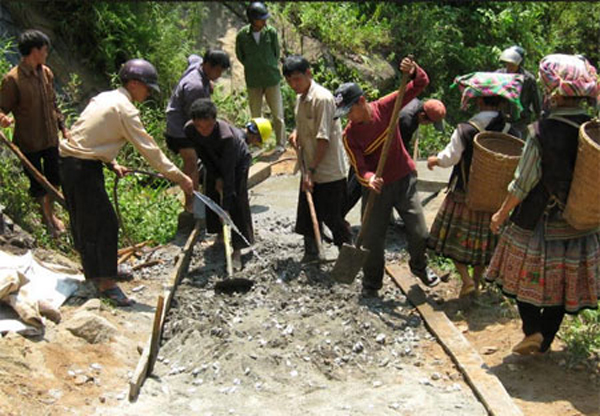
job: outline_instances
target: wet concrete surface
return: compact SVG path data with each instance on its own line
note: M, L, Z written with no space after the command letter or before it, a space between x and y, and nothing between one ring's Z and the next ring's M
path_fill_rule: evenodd
M486 415L485 411L464 382L461 375L425 327L417 312L398 288L386 279L379 298L362 298L360 276L352 285L341 285L332 280L329 274L332 264L302 264L302 237L293 232L295 217L299 177L276 176L252 189L251 202L255 227L257 256L248 253L244 257L244 269L234 276L252 279L255 286L246 294L223 295L214 290L225 277L223 248L210 236L195 247L189 271L178 288L165 326L164 337L153 376L147 380L137 402L98 413L108 415L179 415L183 414L226 415L234 414L247 415ZM404 261L402 228L389 227L387 262ZM337 248L326 244L328 257L337 255ZM352 223L358 224L358 205L350 217Z

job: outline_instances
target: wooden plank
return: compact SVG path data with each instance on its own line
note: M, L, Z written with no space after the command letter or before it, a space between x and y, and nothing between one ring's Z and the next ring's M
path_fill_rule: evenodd
M149 347L149 352L147 374L151 374L153 370L155 361L158 354L159 344L160 340L160 336L162 332L162 319L164 304L164 298L161 294L158 298L158 301L153 324L153 329L150 340Z
M411 274L407 266L386 266L386 271L406 295L409 300L418 310L427 326L458 367L475 394L482 403L490 415L522 416L522 412L515 404L497 377L492 374L489 368L467 340L442 311L436 310L427 298L425 294Z
M270 177L271 173L271 164L266 162L257 162L250 167L248 181L247 185L248 189L252 188Z
M200 234L200 223L197 221L194 229L190 235L183 249L183 253L176 263L175 267L169 279L170 284L165 291L163 295L159 294L153 322L153 329L148 341L139 360L135 371L130 382L129 397L129 401L135 401L146 378L152 371L158 353L159 345L166 316L176 288L182 278L184 271L188 268L194 246Z
M151 363L150 357L154 353L154 358L156 358L156 347L152 347L158 343L161 319L163 311L164 299L162 295L158 295L157 306L155 310L153 326L153 330L139 360L133 375L130 381L129 398L130 402L136 400L142 385L146 377L152 370L153 366Z

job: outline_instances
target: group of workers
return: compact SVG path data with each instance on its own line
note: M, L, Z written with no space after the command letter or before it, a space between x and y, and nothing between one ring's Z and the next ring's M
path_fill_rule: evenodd
M163 153L144 128L134 102L142 102L158 89L158 73L152 64L142 59L130 59L119 70L120 88L94 96L69 131L55 101L52 72L45 64L51 40L39 30L27 30L18 41L23 60L4 77L0 93L0 126L8 127L16 120L13 140L54 186L63 186L75 247L81 256L85 277L95 283L101 295L124 307L133 304L116 283L130 277L117 267L118 222L105 190L103 164L122 178L128 170L115 161L120 148L129 141L155 169L180 186L186 195L183 217L192 217L193 191L200 186L199 159L204 166L203 191L228 212L244 238L233 236L233 268L242 269L241 249L255 241L246 184L251 160L249 145L262 143L271 136L271 123L261 115L264 96L270 108L278 150L284 149L286 139L280 85L282 77L296 93L295 128L287 138L302 168L295 231L304 237L304 261L320 260L306 192L311 194L319 227L325 224L332 234L334 245L353 244L353 233L345 217L361 195L363 212L369 192L378 193L362 243L369 252L363 268L362 297L376 297L383 284L385 237L394 208L401 217L407 237L410 271L429 287L439 284L440 278L428 265L427 248L453 260L462 280L461 297L477 293L483 276L498 283L506 294L516 298L525 336L513 351L527 354L547 351L566 312L575 313L584 308L597 308L600 289L600 228L575 230L561 217L576 157L578 126L590 119L580 104L598 97L599 87L595 69L583 56L549 55L540 62L539 75L544 95L542 104L533 75L523 69L524 50L517 46L506 49L499 57L506 67L496 72L476 72L455 79L462 89L463 107L475 100L479 113L457 126L446 148L426 161L429 168L453 166L448 193L429 232L417 190L416 164L408 151L414 131L422 124L432 124L442 132L446 109L442 101L417 99L430 82L427 73L413 59L403 58L398 69L409 78L401 104L400 123L390 126L398 91L370 103L357 83L344 83L333 93L313 80L310 64L302 55L287 56L279 70L280 52L277 31L266 22L270 15L264 3L254 2L247 9L249 24L238 31L235 54L244 67L252 120L244 131L221 118L211 96L214 82L232 65L226 52L210 48L203 57L190 55L188 66L171 95L166 111L166 145L183 159L183 173ZM496 214L470 210L465 201L476 133L484 131L504 132L528 140L506 200ZM44 220L52 234L65 232L43 188L31 177L31 195L39 200ZM390 127L395 130L382 174L375 174ZM207 231L220 232L219 218L208 213ZM341 118L348 119L343 130Z

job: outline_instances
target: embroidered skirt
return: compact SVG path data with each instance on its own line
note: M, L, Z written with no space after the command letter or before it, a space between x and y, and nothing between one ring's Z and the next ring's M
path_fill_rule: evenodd
M577 238L548 241L544 239L544 227L541 221L533 231L523 229L510 222L503 232L486 274L486 279L497 283L506 295L513 297L520 301L540 307L555 306L564 306L567 312L575 313L584 308L597 308L600 291L600 232Z
M465 193L455 191L447 195L432 225L428 242L428 247L440 255L468 265L488 265L499 237L492 233L489 227L492 213L469 210L465 203Z

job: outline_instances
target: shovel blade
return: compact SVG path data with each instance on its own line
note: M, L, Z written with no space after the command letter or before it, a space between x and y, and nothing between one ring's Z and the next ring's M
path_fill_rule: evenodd
M337 260L331 273L332 278L340 283L351 284L362 267L365 261L369 251L362 248L344 244L341 249Z

